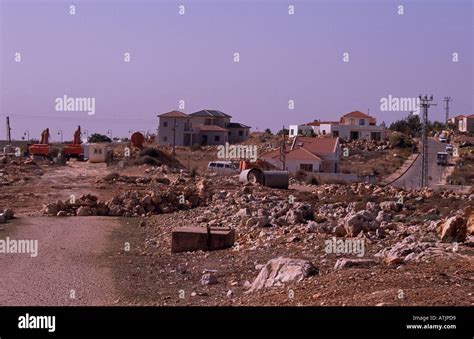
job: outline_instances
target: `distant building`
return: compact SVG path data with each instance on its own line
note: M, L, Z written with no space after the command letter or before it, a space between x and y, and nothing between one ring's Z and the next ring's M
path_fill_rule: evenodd
M300 135L309 135L307 136L314 134L313 127L306 124L301 124L303 125L289 125L289 137L291 138Z
M459 124L460 120L461 120L466 117L463 115L460 115L453 117L449 119L449 122L456 126L456 129L459 129Z
M473 114L466 116L461 116L463 117L459 119L458 124L458 128L460 132L474 132L474 114Z
M290 138L299 135L309 135L308 131L311 130L311 134L320 135L326 135L336 137L347 140L355 140L359 139L372 140L381 140L386 138L387 132L385 126L376 126L376 118L359 111L355 111L346 114L341 117L339 121L316 121L301 125L290 125L290 130L289 134ZM297 128L293 128L293 131L291 130L292 126L297 126Z
M386 130L384 126L376 126L376 118L370 116L360 111L355 111L344 115L340 119L338 127L334 128L333 135L338 136L342 139L349 140L356 140L360 139L380 141L386 137Z
M240 123L232 123L232 122L228 124L227 128L229 131L229 142L232 143L237 143L242 142L248 139L249 137L250 126L245 125Z
M222 145L228 142L232 143L246 141L249 137L250 126L230 121L232 117L225 113L215 110L202 110L188 115L179 111L174 111L158 115L159 119L159 126L158 130L157 143L167 145L187 146L199 144L200 145ZM175 130L172 129L175 125Z
M161 144L165 144L172 145L174 141L174 144L178 146L192 145L192 133L193 135L191 117L184 113L179 111L172 111L170 112L158 115L159 119L159 123L157 139L157 143Z
M300 170L308 172L339 173L339 167L340 152L339 147L339 138L304 137L298 136L293 139L291 147L286 151L285 158L285 169L291 172L296 172ZM280 158L280 150L276 150L263 154L260 158L280 168L282 167L282 162Z

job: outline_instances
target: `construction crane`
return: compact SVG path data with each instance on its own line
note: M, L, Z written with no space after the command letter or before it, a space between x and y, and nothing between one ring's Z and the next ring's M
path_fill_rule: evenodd
M50 150L49 141L50 134L49 132L49 128L44 129L46 130L42 130L40 143L31 145L29 148L29 153L33 155L34 156L49 157Z
M79 125L74 134L72 142L64 144L63 149L64 156L67 160L71 158L76 158L80 160L84 160L84 151L81 139L81 128ZM47 128L41 132L41 138L40 142L29 147L29 152L34 156L38 156L47 158L51 158L51 148L49 144L49 140L50 136L49 128Z
M64 155L68 161L71 158L76 158L79 160L83 160L84 158L84 150L82 145L81 134L81 128L79 125L77 129L74 133L73 139L72 143L68 143L64 145L63 149L64 151Z

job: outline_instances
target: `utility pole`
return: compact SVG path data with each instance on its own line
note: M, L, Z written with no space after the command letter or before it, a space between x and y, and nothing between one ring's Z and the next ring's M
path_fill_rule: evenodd
M172 158L171 165L172 169L174 169L174 165L175 151L175 146L176 128L176 118L174 118L173 125L173 143L172 154Z
M6 119L7 139L9 143L10 146L11 144L11 133L10 120L8 115L6 118Z
M432 104L433 98L433 94L429 99L426 94L423 98L420 94L419 98L420 102L420 106L421 106L423 110L422 115L422 157L421 176L421 180L420 187L428 187L428 125L428 108L431 106L436 106L436 104Z
M285 128L283 125L282 132L282 138L280 146L280 160L282 163L282 170L285 170L286 168L286 133L284 132Z
M448 124L449 116L449 102L453 100L448 96L446 97L444 97L443 101L445 102L445 106L446 118L445 123Z

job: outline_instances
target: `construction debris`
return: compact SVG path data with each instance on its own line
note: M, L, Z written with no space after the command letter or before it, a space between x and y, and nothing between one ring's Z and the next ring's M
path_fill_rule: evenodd
M173 230L172 235L171 252L174 253L204 250L208 251L228 248L233 246L235 241L235 232L233 229L220 227L209 227L205 228L201 227L182 227Z

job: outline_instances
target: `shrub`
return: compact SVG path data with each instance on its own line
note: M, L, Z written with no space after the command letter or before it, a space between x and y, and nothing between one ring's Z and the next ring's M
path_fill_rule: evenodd
M161 154L160 151L155 148L145 148L140 151L140 156L142 157L147 156L155 158L159 158Z
M413 147L413 142L411 138L404 134L394 132L390 137L390 143L391 143L393 147L400 148L408 148Z
M88 141L90 143L94 143L107 142L109 143L113 141L108 137L106 135L102 135L97 133L94 133L89 136Z
M306 179L306 183L312 185L318 185L319 183L316 177L312 175L310 176Z
M155 158L148 155L145 155L136 160L135 163L137 165L141 165L145 164L155 166L161 166L161 162L159 161Z
M305 171L301 170L298 170L295 174L295 179L299 181L303 180L305 179L307 175Z

